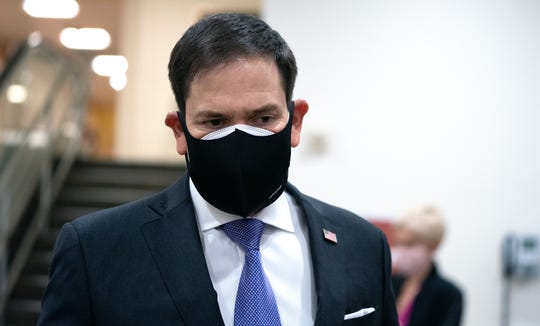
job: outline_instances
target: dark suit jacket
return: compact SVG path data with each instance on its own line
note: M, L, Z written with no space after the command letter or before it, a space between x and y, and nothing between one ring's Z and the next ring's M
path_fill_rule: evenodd
M459 326L461 321L463 302L462 292L453 284L440 276L435 265L434 265L430 273L423 283L421 289L416 298L408 326ZM400 276L394 276L393 280L396 296L400 294L403 283L406 280Z
M39 325L223 325L216 296L207 268L189 190L188 179L185 175L181 180L164 191L154 196L82 217L64 225L58 237L50 273L50 282L44 294ZM387 243L383 233L364 220L345 210L330 206L300 193L290 184L287 189L300 205L309 230L309 242L312 259L317 300L316 325L397 325L390 271L390 256ZM344 321L344 315L367 307L374 307L376 312L360 318ZM337 236L337 244L324 239L322 228L333 231Z

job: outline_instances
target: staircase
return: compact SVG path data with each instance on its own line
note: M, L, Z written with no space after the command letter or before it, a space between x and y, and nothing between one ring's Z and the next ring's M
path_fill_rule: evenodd
M175 181L184 173L185 169L182 165L162 164L151 164L104 162L93 162L79 161L74 164L50 212L48 224L42 232L35 244L31 255L7 304L5 315L5 326L35 325L40 312L40 302L43 291L48 281L48 271L55 239L58 232L63 224L77 217L88 213L117 205L148 196L162 190Z

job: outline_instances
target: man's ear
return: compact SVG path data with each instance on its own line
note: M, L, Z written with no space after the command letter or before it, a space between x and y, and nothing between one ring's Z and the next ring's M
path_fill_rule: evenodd
M291 136L291 147L295 147L299 145L300 141L300 135L304 116L309 111L309 106L306 100L302 99L298 99L294 101L294 109L292 125Z
M165 123L173 132L176 142L176 149L179 155L184 155L187 153L187 144L182 126L179 120L177 111L167 113L165 120Z

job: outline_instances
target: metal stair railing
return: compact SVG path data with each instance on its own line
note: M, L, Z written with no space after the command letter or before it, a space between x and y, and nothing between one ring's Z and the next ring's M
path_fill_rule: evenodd
M39 233L45 226L48 213L62 183L79 151L81 144L88 89L88 73L87 64L56 49L42 40L39 35L33 34L20 48L8 64L0 77L0 324L1 326L7 298L11 293Z

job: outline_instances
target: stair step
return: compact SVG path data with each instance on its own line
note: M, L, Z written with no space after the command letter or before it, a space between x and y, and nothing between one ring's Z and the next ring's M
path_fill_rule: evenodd
M49 215L49 220L44 230L42 230L34 245L32 252L7 303L4 313L4 324L0 321L1 325L35 325L39 316L41 305L41 298L48 281L48 273L53 254L53 249L57 235L62 225L78 217L106 208L115 206L146 197L161 191L174 182L184 173L185 167L178 164L129 164L114 162L84 162L78 161L72 168L57 198Z
M26 275L31 274L48 275L50 263L52 259L53 255L52 250L52 246L48 248L50 250L34 250L31 254L26 265L23 270L23 274Z
M133 164L125 166L117 164L100 165L89 163L77 166L66 180L66 184L78 184L106 186L124 186L144 188L162 188L172 183L180 177L184 173L185 168L178 164L172 165L141 165Z
M5 325L36 325L41 309L41 304L40 300L10 300L6 306L5 317Z
M110 207L122 204L127 202L146 197L157 192L162 189L148 189L126 188L90 186L80 186L66 185L60 193L57 202L62 204L67 203L71 205L78 205L102 208Z
M59 228L65 223L73 220L78 217L94 212L101 209L106 207L86 206L77 206L72 203L68 204L61 204L57 203L53 208L49 216L49 222L51 228Z
M54 246L59 229L59 227L55 227L53 228L49 228L45 230L42 231L36 240L36 242L34 245L34 249L32 250L39 251L45 250L46 251L52 249Z
M48 283L48 274L23 274L19 279L11 295L14 300L20 299L21 300L25 300L30 299L40 301L44 290Z

